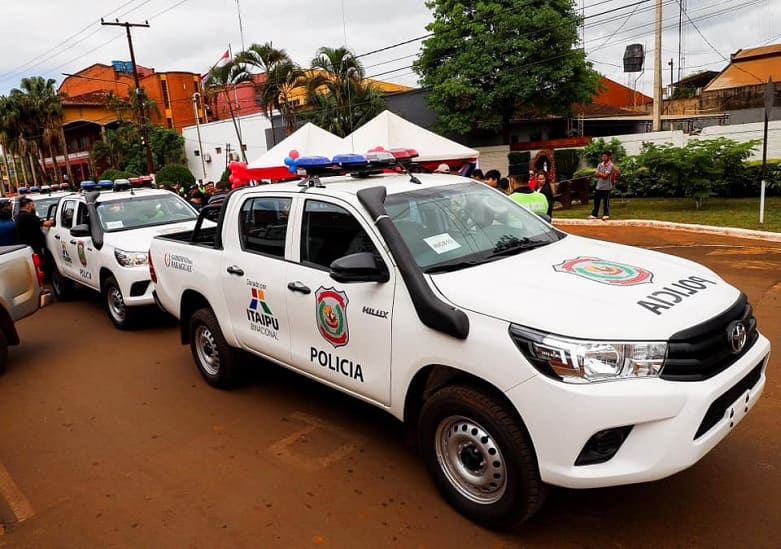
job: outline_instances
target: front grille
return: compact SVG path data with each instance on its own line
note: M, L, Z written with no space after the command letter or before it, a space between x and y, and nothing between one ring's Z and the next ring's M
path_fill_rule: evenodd
M731 405L747 391L753 388L761 378L763 363L761 362L739 382L734 386L719 397L713 402L707 411L694 437L695 440L706 433L724 417L729 406Z
M147 280L145 281L140 281L136 282L131 285L130 296L133 297L139 297L144 295L151 281Z
M736 303L724 312L705 322L674 334L669 341L668 356L660 378L672 381L700 381L708 379L720 373L733 364L751 348L758 338L757 323L745 294L741 294ZM747 342L739 353L735 353L731 347L728 331L729 325L736 320L742 322L746 329Z

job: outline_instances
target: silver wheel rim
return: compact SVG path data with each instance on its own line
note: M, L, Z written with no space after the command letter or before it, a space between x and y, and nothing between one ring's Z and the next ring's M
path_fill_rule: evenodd
M462 416L450 416L439 423L435 436L435 451L441 470L452 486L464 497L477 504L491 504L500 500L505 492L507 484L507 471L502 453L494 438L477 422Z
M205 372L211 376L215 376L219 373L220 363L220 359L215 340L211 331L204 324L197 327L194 337L195 346L198 357L199 363Z
M121 292L118 287L111 285L107 292L107 302L110 313L117 321L122 322L126 319L126 307Z

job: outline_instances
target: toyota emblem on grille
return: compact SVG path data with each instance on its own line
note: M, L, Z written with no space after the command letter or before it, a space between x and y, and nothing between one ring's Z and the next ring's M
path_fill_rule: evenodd
M747 339L747 331L745 326L741 321L736 321L729 324L727 337L733 353L740 353L746 345Z

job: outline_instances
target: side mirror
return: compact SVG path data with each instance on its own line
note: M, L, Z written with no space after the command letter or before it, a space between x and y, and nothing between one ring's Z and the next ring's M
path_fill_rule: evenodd
M362 252L341 257L333 261L330 266L330 277L339 282L345 283L356 282L386 282L390 280L389 273L383 264L379 264L374 254L367 252Z
M89 225L85 224L79 224L81 225L76 225L71 228L70 231L71 236L76 237L90 237L91 233L89 227Z

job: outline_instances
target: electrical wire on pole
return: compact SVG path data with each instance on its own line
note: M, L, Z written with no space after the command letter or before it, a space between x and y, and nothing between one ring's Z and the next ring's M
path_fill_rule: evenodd
M141 23L120 22L118 19L113 22L106 22L101 17L101 25L106 26L119 26L125 28L127 36L136 91L136 98L140 115L140 121L142 133L142 144L146 150L147 170L149 174L155 173L153 157L149 140L149 131L144 100L144 92L140 85L137 67L133 47L131 31L131 27L139 27L150 28L148 21Z

